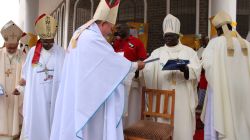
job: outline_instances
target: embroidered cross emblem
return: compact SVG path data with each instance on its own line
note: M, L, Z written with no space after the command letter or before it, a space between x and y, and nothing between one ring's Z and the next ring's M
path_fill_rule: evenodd
M5 73L5 74L8 78L12 73L11 69L8 69Z
M5 73L5 74L8 78L12 73L11 69L8 69Z

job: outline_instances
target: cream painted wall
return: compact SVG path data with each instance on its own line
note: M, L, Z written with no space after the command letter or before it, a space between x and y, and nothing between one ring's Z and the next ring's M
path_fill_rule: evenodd
M49 14L54 10L58 7L57 6L64 0L39 0L39 15L43 13L45 13Z
M238 0L211 0L211 15L215 15L219 12L223 10L224 11L228 13L232 18L233 21L236 21L236 13L237 5L236 7L237 1Z

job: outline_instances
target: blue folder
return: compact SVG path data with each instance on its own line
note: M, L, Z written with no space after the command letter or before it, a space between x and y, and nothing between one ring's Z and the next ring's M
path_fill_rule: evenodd
M171 59L169 60L168 60L166 64L163 66L162 70L179 70L181 66L189 64L191 62L189 60L177 59Z

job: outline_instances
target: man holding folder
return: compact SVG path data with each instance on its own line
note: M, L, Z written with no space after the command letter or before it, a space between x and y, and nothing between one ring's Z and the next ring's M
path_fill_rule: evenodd
M146 87L155 89L170 90L175 89L176 93L175 97L175 102L174 135L173 140L193 140L193 135L195 131L195 110L197 103L197 94L196 90L197 84L197 79L199 79L200 71L200 62L195 51L188 47L181 44L179 40L180 26L180 22L175 16L168 14L164 20L163 25L163 29L164 35L165 45L153 51L151 55L146 61L159 58L159 61L155 61L146 64L143 73L145 81ZM163 102L160 109L163 110Z

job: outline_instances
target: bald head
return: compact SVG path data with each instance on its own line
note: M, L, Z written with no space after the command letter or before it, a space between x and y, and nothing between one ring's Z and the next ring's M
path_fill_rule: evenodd
M105 21L104 21L99 20L95 22L98 26L101 32L104 37L107 37L112 34L112 30L114 26L112 23Z

